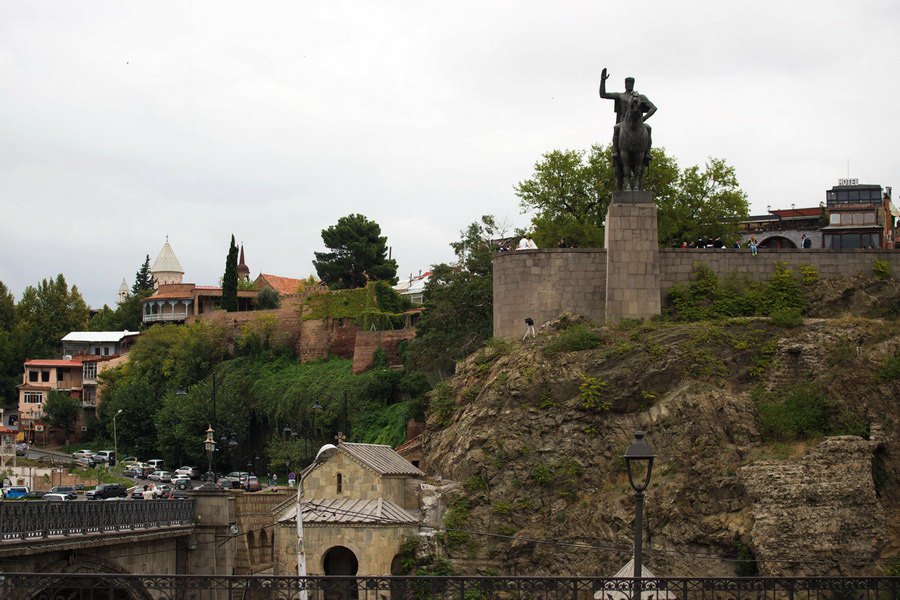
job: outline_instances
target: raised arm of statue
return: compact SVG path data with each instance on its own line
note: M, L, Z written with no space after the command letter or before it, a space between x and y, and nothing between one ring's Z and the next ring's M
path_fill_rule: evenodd
M600 97L606 99L615 99L619 98L617 94L608 94L606 91L606 80L610 77L607 73L607 69L605 67L602 71L599 92Z

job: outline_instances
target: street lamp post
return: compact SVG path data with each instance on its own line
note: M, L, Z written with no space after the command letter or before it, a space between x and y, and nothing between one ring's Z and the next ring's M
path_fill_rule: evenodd
M209 462L209 470L207 474L207 478L212 475L211 481L215 484L215 473L214 469L215 455L215 448L216 444L215 440L210 437L210 433L215 431L217 424L216 396L217 386L217 379L214 372L211 376L212 386L209 386L191 377L184 377L209 391L211 396L212 406L212 416L207 433L207 438L204 442L204 446L208 454ZM183 384L180 384L175 396L183 397L188 395ZM228 442L230 446L237 446L237 441L232 438L232 442ZM209 442L213 442L211 451Z
M285 418L286 426L281 430L285 437L285 441L287 441L288 437L293 441L297 441L302 431L306 432L302 440L303 442L303 459L306 460L309 456L311 452L309 436L309 426L305 427L300 423L294 420Z
M301 473L298 483L298 488L296 506L297 538L298 574L299 578L305 578L307 574L305 551L303 540L303 530L302 507L301 503L303 488L304 473ZM337 454L338 448L332 444L325 444L319 450L313 464L306 471L307 474L317 465L328 460ZM305 586L305 582L301 581L300 584L301 588L299 600L307 600L307 592Z
M116 419L123 411L123 409L119 409L116 413L113 418L114 432L114 457L115 465L118 465L117 439Z
M652 449L644 440L644 432L638 431L634 432L635 441L630 444L624 455L629 482L635 493L634 561L634 571L635 585L634 600L641 600L642 580L642 529L644 492L650 483L653 463L655 455ZM638 464L644 466L645 474L643 482L635 483L635 477Z
M343 435L343 439L349 439L348 403L347 391L344 389L343 398L343 420L344 430L339 432L338 441L340 442ZM314 410L323 410L324 408L317 399L312 408ZM320 393L333 401L338 402L335 398L326 393L322 392Z
M206 475L207 485L215 486L215 474L213 470L213 462L217 443L214 438L214 430L210 424L206 433L206 437L204 441L204 447L208 456L208 471Z

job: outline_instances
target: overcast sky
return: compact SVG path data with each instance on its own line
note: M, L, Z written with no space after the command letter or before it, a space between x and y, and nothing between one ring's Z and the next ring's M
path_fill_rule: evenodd
M900 7L896 1L798 1L564 2L416 1L162 2L1 0L0 5L0 278L19 298L24 287L62 272L94 308L114 301L122 276L131 284L146 254L154 261L167 236L191 283L216 285L222 272L231 233L244 245L253 277L262 272L299 278L313 273L313 251L323 250L320 231L356 211L380 223L404 277L454 257L448 245L467 224L489 213L524 227L513 185L530 176L541 154L553 149L581 149L610 140L614 117L612 103L597 97L601 69L610 69L609 89L619 92L627 75L659 108L652 120L655 142L686 167L720 156L733 166L756 214L767 207L816 206L839 177L849 175L865 183L898 185L898 39Z

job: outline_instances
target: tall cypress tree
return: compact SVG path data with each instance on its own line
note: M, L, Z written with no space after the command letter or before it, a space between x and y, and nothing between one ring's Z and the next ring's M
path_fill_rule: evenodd
M234 235L232 235L230 248L227 256L222 286L223 290L222 295L221 307L230 312L238 311L238 276L237 272L238 258L238 249L235 243Z
M147 255L143 264L136 274L135 281L131 291L133 295L137 295L141 292L146 291L152 291L155 281L152 275L151 271L149 255Z

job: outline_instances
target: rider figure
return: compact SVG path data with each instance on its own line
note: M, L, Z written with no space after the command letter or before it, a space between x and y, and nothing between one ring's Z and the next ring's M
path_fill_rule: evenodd
M613 162L619 162L619 130L627 109L628 102L632 96L636 96L640 99L641 109L645 123L658 109L646 96L634 91L634 77L625 78L625 92L606 92L606 81L609 77L605 67L602 72L599 93L601 98L614 100L614 109L616 113L616 124L614 128L613 143ZM648 133L648 146L644 161L645 166L650 163L650 149L652 145L652 130L649 125L645 125Z

